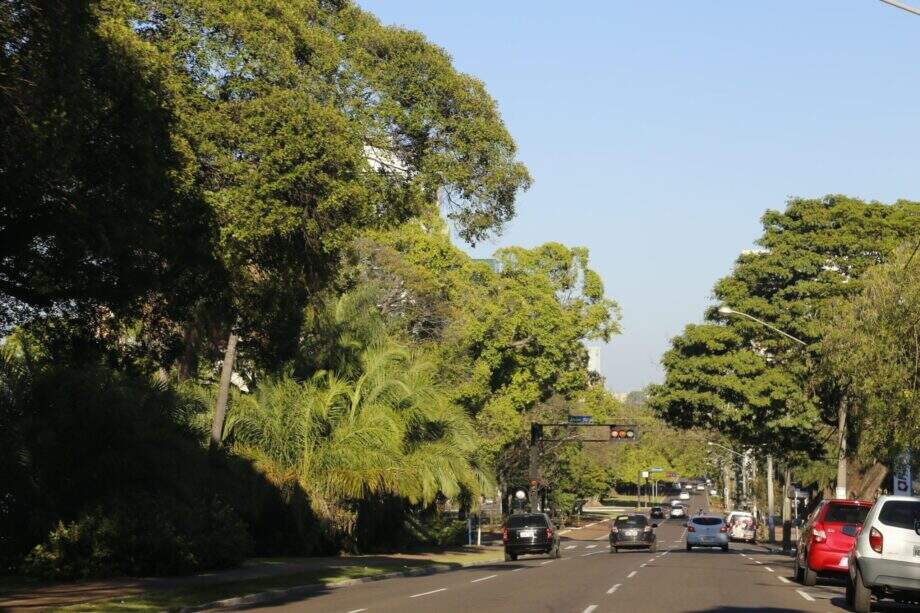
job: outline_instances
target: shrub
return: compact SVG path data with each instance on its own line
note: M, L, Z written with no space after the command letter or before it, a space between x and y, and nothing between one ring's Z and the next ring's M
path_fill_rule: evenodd
M159 498L148 494L137 494L132 496L119 498L94 507L72 522L59 522L42 544L36 546L26 558L22 569L29 575L47 579L72 579L111 575L149 576L187 573L237 564L248 554L251 546L246 527L232 508L217 499L186 504L176 500Z

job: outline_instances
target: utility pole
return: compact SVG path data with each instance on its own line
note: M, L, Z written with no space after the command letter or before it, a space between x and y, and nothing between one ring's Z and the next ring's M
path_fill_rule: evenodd
M837 478L835 492L835 497L839 499L844 499L848 498L847 485L847 444L846 429L847 407L846 400L842 400L838 406L838 447Z
M540 440L532 442L529 450L530 472L529 498L530 510L533 514L538 511L538 486L540 475L539 466Z
M783 550L788 552L791 548L791 506L790 502L791 498L790 494L794 497L794 489L791 482L791 469L787 464L784 468L784 479L782 517L783 522L782 531L782 546Z
M732 506L730 500L730 494L729 481L731 476L728 462L724 461L722 462L723 470L723 498L725 510L727 512L731 510Z
M774 473L773 458L772 454L767 454L767 502L768 508L767 512L768 516L767 520L768 538L770 543L775 542L774 509L774 491L773 487Z

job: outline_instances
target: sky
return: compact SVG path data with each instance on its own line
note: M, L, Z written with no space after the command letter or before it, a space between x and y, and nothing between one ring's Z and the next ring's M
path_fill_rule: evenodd
M461 2L422 0L357 0L385 23L420 31L451 55L458 70L480 77L495 100L535 182L519 199L517 215L500 237L466 250L476 257L487 257L498 247L509 245L535 246L550 240L590 248L591 266L603 276L607 294L623 308L622 332L602 349L602 369L609 388L622 393L662 380L661 356L686 324L700 322L716 280L730 273L734 259L761 235L760 217L767 208L782 209L790 196L819 197L833 192L890 203L899 198L920 199L920 18L875 0L632 0L584 1L569 5L539 0L465 0Z

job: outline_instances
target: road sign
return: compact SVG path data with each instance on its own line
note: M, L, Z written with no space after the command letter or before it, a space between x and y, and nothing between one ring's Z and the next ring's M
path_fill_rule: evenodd
M649 471L646 470L641 472L641 477L644 479L648 479L649 477Z
M568 415L568 422L571 424L588 424L592 423L593 419L591 416L585 415Z
M908 451L899 456L892 471L893 478L892 493L896 495L901 495L908 496L912 495L911 460L910 452Z
M664 469L659 467L654 467L649 469L650 472L664 472Z

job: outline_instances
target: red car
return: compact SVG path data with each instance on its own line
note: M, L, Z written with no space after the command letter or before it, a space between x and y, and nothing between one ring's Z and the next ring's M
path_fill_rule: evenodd
M848 573L848 553L855 541L858 527L861 526L872 505L870 501L833 499L823 501L812 513L802 528L795 559L795 579L809 586L815 585L818 573L835 573L844 576Z

